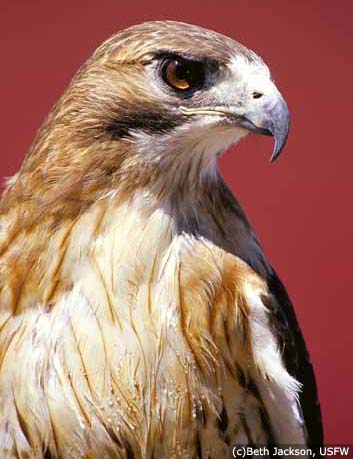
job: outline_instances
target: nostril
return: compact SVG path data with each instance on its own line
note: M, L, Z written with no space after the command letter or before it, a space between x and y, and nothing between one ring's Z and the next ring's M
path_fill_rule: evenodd
M262 97L263 95L262 93L258 92L253 92L253 97L254 99L258 99Z

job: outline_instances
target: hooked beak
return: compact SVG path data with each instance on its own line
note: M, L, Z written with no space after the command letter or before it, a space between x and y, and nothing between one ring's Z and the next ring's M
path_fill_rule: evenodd
M241 115L238 122L239 125L254 133L274 136L274 140L275 140L273 152L270 159L271 164L277 159L285 146L288 137L290 122L290 117L288 107L283 97L277 90L268 95L264 95L259 99L255 99L253 106L249 112Z
M184 106L180 107L182 113L189 116L200 115L217 115L226 116L231 123L242 127L257 134L273 136L275 141L273 151L270 160L271 163L277 159L282 151L286 143L289 134L290 118L288 107L286 102L273 83L271 82L269 90L260 95L250 100L245 107L240 110L237 108L232 109L228 107L225 108L221 106L213 107L188 108Z

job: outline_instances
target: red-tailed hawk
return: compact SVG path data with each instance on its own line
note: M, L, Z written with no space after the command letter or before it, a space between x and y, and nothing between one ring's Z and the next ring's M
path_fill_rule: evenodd
M275 136L273 159L280 154L288 135L289 119L287 105L271 79L269 69L256 54L231 39L199 27L175 22L151 22L125 29L104 43L80 70L43 125L18 174L11 179L0 203L0 458L5 459L112 459L227 458L233 445L320 444L322 440L320 413L312 369L289 298L266 258L243 211L221 177L217 167L217 156L250 132Z

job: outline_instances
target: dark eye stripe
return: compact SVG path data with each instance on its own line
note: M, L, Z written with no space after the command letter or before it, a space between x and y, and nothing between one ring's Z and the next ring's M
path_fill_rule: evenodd
M137 131L142 131L147 133L160 135L165 133L190 120L180 117L176 117L173 112L157 107L142 108L140 107L127 106L126 109L121 111L116 118L112 118L105 126L105 131L111 140L118 140L124 138L129 138L132 132Z

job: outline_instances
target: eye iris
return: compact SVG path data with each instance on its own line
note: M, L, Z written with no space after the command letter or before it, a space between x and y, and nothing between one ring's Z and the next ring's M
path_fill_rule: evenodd
M168 84L175 89L182 90L187 90L195 88L196 86L200 86L203 82L203 77L202 64L194 62L183 61L175 60L168 60L164 66L163 77L167 84Z
M169 83L173 86L179 89L190 89L190 84L189 80L190 76L190 72L188 72L184 64L177 61L173 61L168 64L167 69L167 78Z

